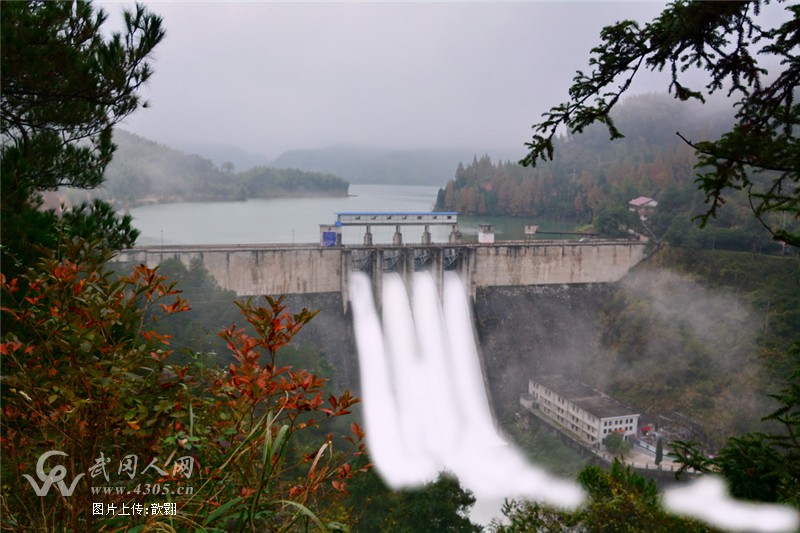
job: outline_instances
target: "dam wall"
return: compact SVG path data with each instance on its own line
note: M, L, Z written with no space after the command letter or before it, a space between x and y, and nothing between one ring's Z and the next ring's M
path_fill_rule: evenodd
M414 284L407 282L417 268L429 269L440 289L445 269L457 270L471 296L491 395L500 404L516 404L520 390L524 390L527 376L536 371L570 371L562 367L533 368L533 361L558 361L560 366L570 360L562 354L581 352L579 347L570 345L587 335L586 320L578 320L584 301L596 301L605 284L616 282L645 257L645 242L632 240L603 241L507 241L489 244L453 244L382 246L347 246L327 247L316 244L161 246L144 247L121 251L116 258L118 262L155 267L165 260L177 260L187 266L199 261L222 288L235 292L238 296L285 295L287 305L294 310L306 307L322 311L298 336L298 343L314 346L337 368L337 386L358 391L358 367L352 335L348 283L349 274L353 268L370 272L375 294L380 295L384 270L390 269L401 274L410 293ZM538 345L535 359L530 352L533 339L555 339ZM549 345L558 347L550 354Z
M178 260L188 267L194 261L199 261L222 288L233 291L239 296L247 296L341 292L342 262L344 257L341 249L323 247L315 244L301 245L255 245L154 246L122 250L116 257L117 262L143 264L153 268L165 260L172 259Z
M607 240L586 242L568 241L509 241L487 244L453 244L353 246L321 246L317 244L162 246L136 248L119 252L116 262L143 264L153 267L168 259L177 259L187 266L198 260L222 288L234 291L238 296L246 296L340 292L345 303L349 301L348 278L350 270L363 270L369 272L378 295L384 270L395 270L408 277L415 269L430 269L439 284L444 269L457 270L467 286L472 297L482 287L607 283L617 281L645 257L646 242L641 240Z
M515 243L511 242L467 247L463 265L461 269L470 285L471 293L474 297L477 288L489 287L512 286L606 283L617 281L645 257L645 243L640 241L608 241L584 243L572 241L558 241L548 244Z

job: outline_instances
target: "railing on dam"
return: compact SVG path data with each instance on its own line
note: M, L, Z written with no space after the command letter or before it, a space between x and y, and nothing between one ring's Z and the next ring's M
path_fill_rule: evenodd
M120 262L143 264L153 267L168 259L177 259L187 266L198 260L223 288L245 295L342 292L344 302L348 300L347 284L350 271L356 268L370 272L377 289L381 283L383 270L391 269L408 276L419 268L431 268L439 279L446 268L457 270L473 296L480 287L500 286L615 282L645 257L646 240L598 240L588 241L560 240L501 241L493 243L453 243L322 246L318 244L237 244L149 246L120 251L115 259Z

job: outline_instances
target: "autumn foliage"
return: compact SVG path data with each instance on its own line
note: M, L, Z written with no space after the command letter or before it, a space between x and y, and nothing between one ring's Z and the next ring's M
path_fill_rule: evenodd
M220 332L233 358L227 368L207 368L196 362L183 365L172 364L169 338L158 333L153 324L189 309L189 305L159 272L141 265L121 277L108 269L109 252L80 241L66 244L19 278L2 280L2 490L3 525L23 531L230 530L281 531L302 524L310 530L336 529L338 522L347 520L347 511L338 503L356 469L347 461L363 453L363 431L353 422L346 436L323 435L320 425L348 414L358 400L347 391L337 396L326 392L324 380L281 359L281 350L315 314L305 309L296 314L289 313L281 299L267 298L264 307L251 300L237 303L248 329L230 326ZM45 472L60 464L66 469L66 485L83 474L68 497L54 485L47 495L38 496L26 475L41 485L36 472L38 459L50 449L65 453L49 460ZM176 515L93 513L97 505L142 504L145 508L154 502L175 504ZM102 487L122 487L122 493L104 494Z

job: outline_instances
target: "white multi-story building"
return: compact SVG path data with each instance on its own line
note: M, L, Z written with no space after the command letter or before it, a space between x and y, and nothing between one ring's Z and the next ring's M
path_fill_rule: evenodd
M608 434L615 432L622 433L625 437L637 435L639 415L620 402L582 383L566 379L560 375L538 376L529 380L528 393L521 396L520 403L529 410L537 410L540 414L585 443L593 446L601 444Z

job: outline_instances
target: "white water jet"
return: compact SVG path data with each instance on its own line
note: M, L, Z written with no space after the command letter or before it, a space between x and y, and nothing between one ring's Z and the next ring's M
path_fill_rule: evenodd
M448 363L449 346L440 303L434 280L428 272L415 272L413 276L414 288L413 310L414 320L424 375L424 393L427 397L428 413L426 420L426 441L433 459L442 466L458 442L460 429L464 422L458 410ZM414 330L407 333L414 336Z
M367 444L376 469L387 484L394 489L420 485L420 474L412 463L404 446L398 409L392 390L393 386L379 318L374 304L370 278L361 272L353 272L350 277L350 291L357 348L359 355L364 418Z
M404 284L398 273L386 273L383 279L383 324L386 349L389 356L391 374L393 378L393 391L398 411L402 439L409 461L413 462L417 477L430 481L435 480L440 466L429 456L425 433L426 391L421 385L425 377L423 365L419 353L416 336L408 333L414 331L414 324L408 296Z
M796 510L787 505L779 504L757 503L738 501L731 497L724 480L714 476L705 476L693 481L689 486L668 489L664 492L663 505L668 511L700 520L728 531L754 531L766 533L796 532L800 526L800 518Z
M444 275L443 300L443 308L448 339L450 340L450 361L452 372L452 377L458 405L465 419L464 437L469 440L477 440L488 445L505 444L497 435L486 391L475 339L468 299L459 276L454 272L446 271Z
M412 306L402 281L397 274L385 274L383 282L383 328L380 323L371 292L371 281L365 274L357 272L351 276L351 297L361 371L367 443L376 468L389 486L395 488L423 484L434 479L438 472L447 469L457 476L464 486L481 498L530 497L562 507L575 507L583 500L583 493L574 483L554 479L542 470L531 465L495 432L472 330L468 301L457 277L446 276L444 291L447 311L445 316L432 275L426 272L414 273L414 300Z
M455 272L444 272L443 305L448 338L450 342L449 365L451 379L457 394L457 404L461 409L465 425L459 444L449 457L448 466L477 497L495 499L510 497L523 497L544 501L560 507L574 508L583 501L583 492L576 484L555 478L544 470L527 462L519 451L504 440L496 431L480 364L468 299L461 280Z

